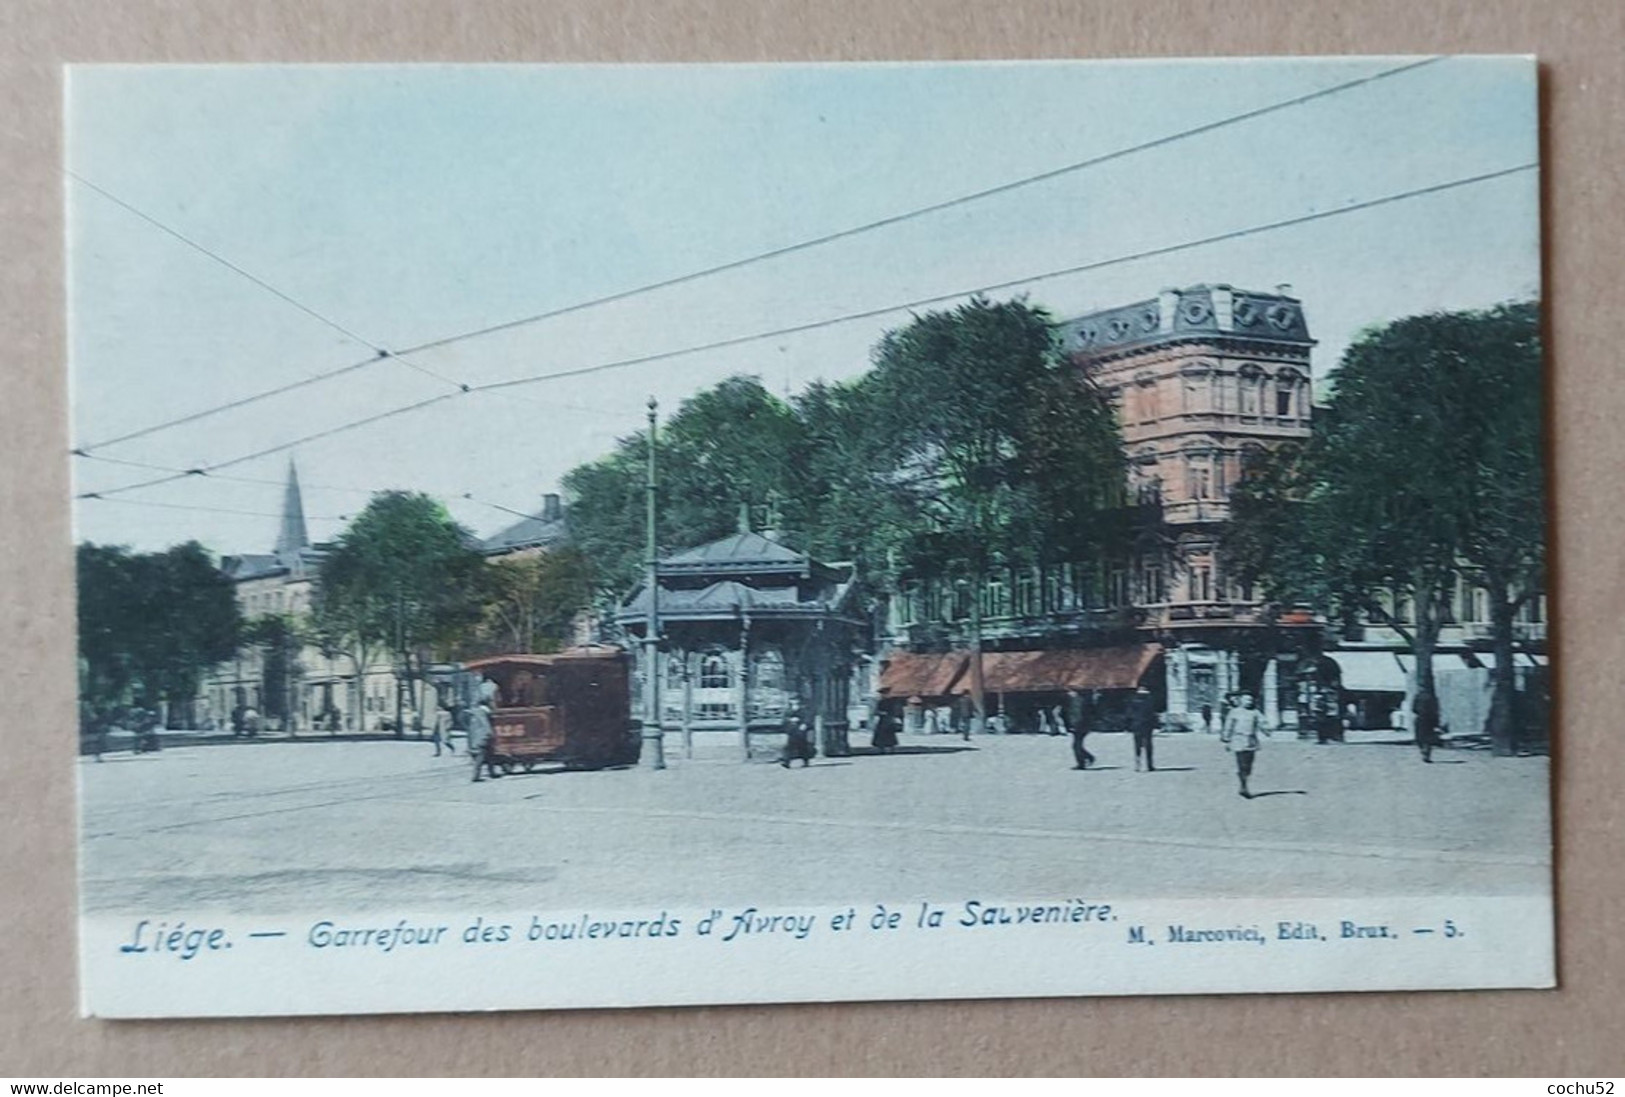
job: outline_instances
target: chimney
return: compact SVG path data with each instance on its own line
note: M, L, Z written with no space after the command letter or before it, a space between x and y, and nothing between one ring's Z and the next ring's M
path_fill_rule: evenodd
M1180 295L1178 290L1174 288L1163 288L1158 294L1159 333L1166 334L1173 331L1175 317L1180 301Z
M1277 295L1284 297L1292 297L1293 293L1293 284L1283 282L1276 285L1275 290Z
M1225 284L1219 284L1212 287L1211 296L1216 326L1222 331L1233 331L1234 299L1232 287Z
M549 522L557 522L562 516L562 509L559 495L555 493L546 493L543 500L542 518Z

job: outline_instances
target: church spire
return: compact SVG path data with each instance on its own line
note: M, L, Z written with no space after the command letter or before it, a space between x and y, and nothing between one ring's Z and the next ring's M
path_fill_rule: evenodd
M302 498L295 465L290 457L287 475L280 529L275 551L278 559L287 562L302 550L309 547L308 537L302 505Z

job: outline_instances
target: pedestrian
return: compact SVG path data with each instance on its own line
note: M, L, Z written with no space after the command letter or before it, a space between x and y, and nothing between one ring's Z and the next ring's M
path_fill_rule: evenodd
M1214 729L1213 724L1213 709L1211 703L1203 703L1200 710L1204 733L1212 733Z
M497 692L497 685L488 679L480 684L478 702L469 710L467 732L467 749L472 762L473 782L480 782L482 765L494 780L498 775L496 764L491 755L493 732L491 717L492 699Z
M800 760L804 769L810 765L810 761L815 752L806 723L802 718L798 706L792 703L787 710L784 723L786 739L780 758L780 765L788 769L795 760Z
M1090 729L1089 722L1092 714L1087 711L1081 694L1075 690L1068 692L1066 703L1055 707L1056 722L1063 724L1070 736L1075 770L1086 770L1095 760L1093 754L1086 749L1085 741Z
M1140 686L1136 691L1131 707L1130 715L1131 731L1133 735L1136 773L1141 770L1142 757L1146 771L1154 772L1153 736L1159 722L1159 717L1148 687Z
M1432 750L1437 745L1440 713L1437 697L1433 691L1429 690L1418 694L1413 703L1415 741L1424 763L1432 763Z
M1259 748L1259 733L1262 728L1267 736L1269 731L1263 728L1261 714L1254 707L1252 694L1242 694L1239 700L1239 706L1231 710L1221 732L1222 741L1235 758L1240 794L1243 798L1252 798L1248 784L1253 768L1255 756Z
M897 717L883 709L876 714L876 721L871 740L871 748L880 753L892 753L898 748Z
M448 707L444 704L439 704L434 715L431 737L434 745L435 757L440 757L443 745L447 753L455 753L451 741L452 718Z
M1319 718L1317 722L1317 739L1322 742L1341 742L1345 739L1341 717L1341 707L1336 689L1329 685L1322 685L1319 692Z

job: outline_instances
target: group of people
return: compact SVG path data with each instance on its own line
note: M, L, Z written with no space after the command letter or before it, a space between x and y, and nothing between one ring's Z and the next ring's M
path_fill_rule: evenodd
M137 754L155 752L161 749L162 718L156 708L137 706L122 707L98 714L90 713L88 706L81 705L81 736L93 757L99 762L107 752L111 733L116 730L133 732L132 752Z
M472 781L477 783L484 779L483 774L495 778L500 775L497 764L489 755L487 749L493 736L492 711L498 687L488 679L481 682L475 703L464 707L444 703L437 709L430 725L430 738L436 758L444 752L455 756L454 732L461 730L465 735L466 753L472 767Z
M1249 784L1261 736L1270 734L1251 694L1234 695L1219 719L1219 735L1228 752L1234 757L1240 796L1252 799ZM1054 734L1070 735L1074 770L1086 770L1097 763L1096 756L1088 749L1087 740L1101 706L1098 694L1086 697L1077 690L1069 692L1063 702L1038 710L1038 725ZM1128 709L1128 726L1133 742L1135 772L1155 772L1155 735L1164 722L1149 688L1141 686L1136 690ZM881 754L896 750L899 716L883 709L877 716L871 745ZM788 766L795 758L804 761L810 756L810 744L798 719L792 719L790 732L781 764ZM1204 720L1211 727L1211 710L1206 710Z

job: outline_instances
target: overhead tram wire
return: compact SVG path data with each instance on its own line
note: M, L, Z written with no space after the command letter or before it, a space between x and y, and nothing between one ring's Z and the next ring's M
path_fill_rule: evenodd
M464 384L416 362L409 357L414 351L394 351L359 334L229 259L193 239L105 188L69 169L63 169L67 176L110 202L350 340L371 350L368 357L341 367L243 397L168 421L94 443L76 447L72 452L77 455L211 416L322 381L336 378L381 361L392 360L458 389L466 388Z
M262 518L278 518L283 516L277 513L189 504L181 504L149 500L114 498L105 501L126 505L251 517ZM351 515L305 515L306 519L312 521L347 521Z
M1284 110L1439 62L1444 58L1435 56L1422 59L1150 140L967 194L702 269L548 311L408 347L402 353L419 352L536 323L654 291L672 287L831 243L1091 168Z
M535 314L418 343L393 352L394 357L411 355L530 325L794 254L1085 170L1302 105L1438 63L1445 58L1433 55L1149 140L959 196L725 262ZM357 339L377 352L377 356L170 420L159 422L126 434L77 447L75 455L190 423L358 370L390 355L382 347ZM87 181L79 180L184 242L218 259L205 249ZM328 320L271 287L264 287L334 327ZM260 281L226 261L219 260L253 280Z
M174 474L178 476L191 475L191 470L147 462L108 457L98 454L80 454L87 459L113 465ZM260 485L283 488L287 480L264 477L252 477L217 473L209 474L200 472L197 475L205 475L214 480L236 483ZM384 489L329 485L302 480L300 484L301 490L343 492L370 495Z
M475 386L462 393L449 393L334 426L298 439L174 475L78 496L84 498L110 496L217 471L424 408L461 395L470 395L619 369L791 335L1041 282L1312 223L1536 170L1539 162L1529 162L1329 209L1027 276L766 331L725 338L697 345L576 368L514 378Z

